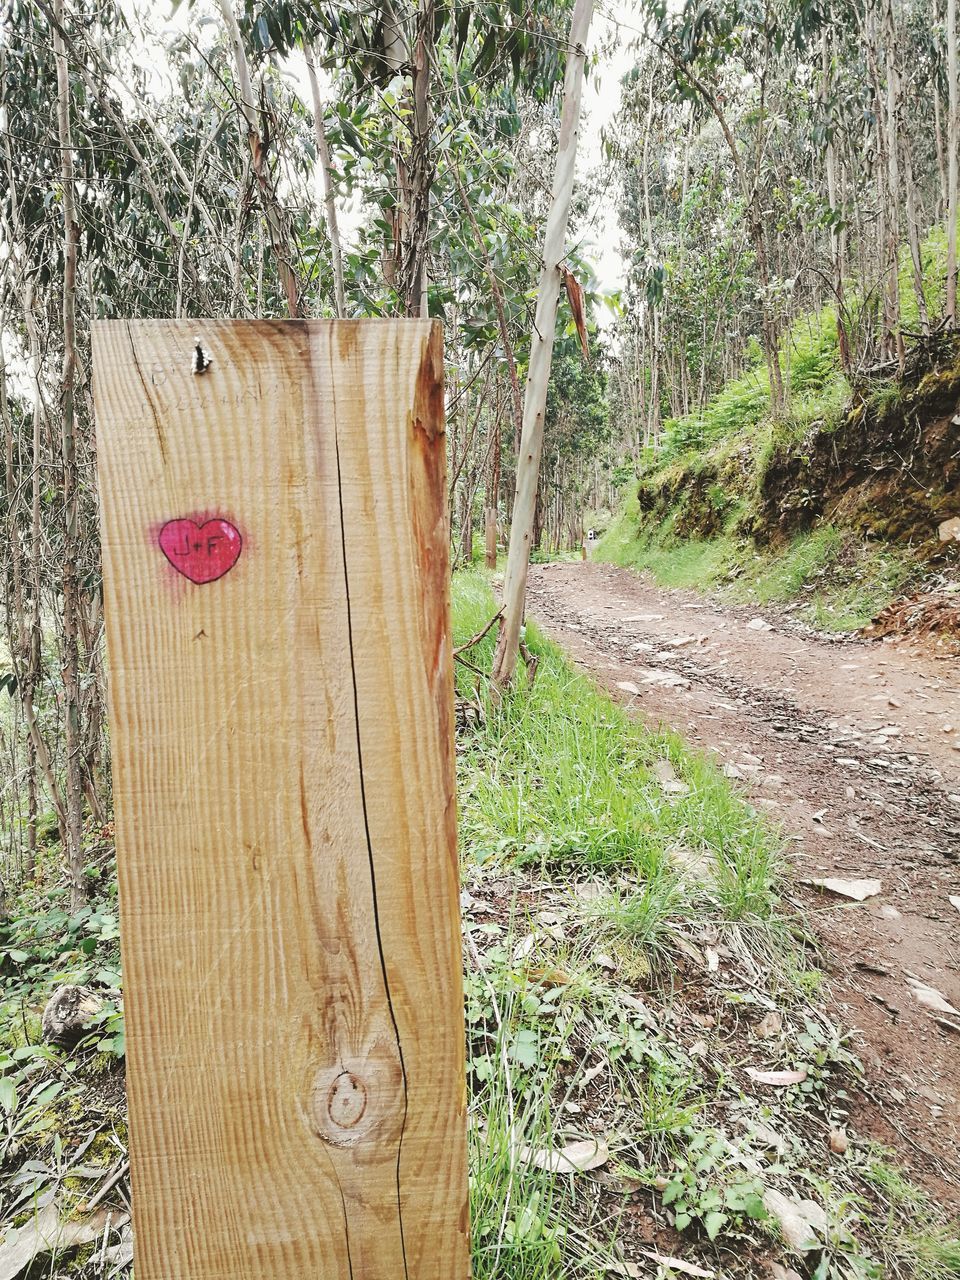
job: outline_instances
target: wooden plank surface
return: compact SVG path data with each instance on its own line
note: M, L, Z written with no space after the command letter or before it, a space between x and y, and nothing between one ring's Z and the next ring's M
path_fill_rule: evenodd
M116 322L95 326L94 365L126 1017L137 1280L458 1280L469 1275L463 1011L457 877L441 334L430 322ZM210 366L196 374L195 335Z

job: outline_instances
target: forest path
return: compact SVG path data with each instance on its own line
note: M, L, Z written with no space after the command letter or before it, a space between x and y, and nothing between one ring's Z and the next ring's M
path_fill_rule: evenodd
M813 924L822 944L821 964L831 976L838 1022L858 1032L853 1048L865 1066L864 1087L857 1091L854 1122L858 1131L887 1143L944 1200L960 1203L960 1016L920 1003L915 984L940 992L950 1006L960 1009L960 662L932 658L888 643L818 637L782 627L773 613L761 621L758 608L728 607L692 592L659 588L630 571L590 562L550 564L531 568L528 613L615 697L653 726L661 723L719 759L726 774L783 830L796 881L787 895ZM829 877L880 880L881 892L857 903L804 882Z

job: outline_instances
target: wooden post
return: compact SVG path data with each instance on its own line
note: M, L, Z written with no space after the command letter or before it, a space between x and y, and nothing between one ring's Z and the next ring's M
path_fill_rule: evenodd
M126 1012L137 1280L464 1280L469 1275L464 1042L456 841L441 332L428 321L112 322L95 326L95 379Z

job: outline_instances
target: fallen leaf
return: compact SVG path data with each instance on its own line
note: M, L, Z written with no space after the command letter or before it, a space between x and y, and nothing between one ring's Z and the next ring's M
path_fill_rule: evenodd
M538 981L547 986L562 986L569 985L572 980L571 976L564 971L556 968L547 968L535 966L527 970L527 976L534 981Z
M846 1132L842 1129L833 1129L830 1134L829 1141L830 1150L836 1154L845 1154L849 1145L849 1140Z
M638 1250L641 1255L657 1263L661 1266L684 1275L700 1278L700 1280L712 1280L715 1272L700 1267L681 1259L658 1253L654 1251Z
M782 1029L782 1017L778 1012L774 1011L767 1012L757 1025L756 1030L757 1034L763 1038L770 1038L779 1034Z
M919 980L908 976L906 980L918 1002L941 1013L960 1017L960 1011L948 1002L942 992L923 983Z
M780 1087L803 1083L807 1078L807 1069L772 1071L766 1071L748 1067L745 1072L757 1083Z
M633 695L639 695L641 692L640 688L634 683L629 681L617 682L617 688Z
M532 1166L550 1172L569 1174L588 1171L599 1168L608 1162L610 1157L609 1148L604 1140L590 1138L569 1143L560 1150L544 1148L536 1149L525 1146L520 1149L521 1159Z
M527 958L532 952L536 944L536 934L530 933L521 938L514 947L513 954L513 958L515 962Z
M719 955L714 949L707 947L705 951L707 962L708 972L715 972L718 970L720 961Z
M603 1060L584 1071L577 1084L578 1091L583 1091L589 1083L603 1072L607 1065L607 1061Z
M781 1153L785 1151L786 1145L784 1141L773 1129L761 1122L755 1121L750 1124L750 1134L760 1142L766 1150L772 1150Z
M123 1228L120 1233L120 1243L107 1249L103 1255L104 1260L112 1265L117 1269L121 1269L130 1265L133 1260L133 1239L132 1228L128 1225Z
M646 1179L625 1174L619 1174L605 1170L596 1173L595 1181L619 1195L630 1196L647 1189L648 1183Z
M15 1280L41 1253L56 1253L100 1240L108 1224L117 1229L127 1224L128 1216L125 1212L102 1209L83 1219L61 1219L56 1204L50 1202L21 1227L8 1230L0 1250L0 1280Z
M592 958L592 962L599 967L609 971L615 971L616 967L615 963L611 957L604 953L597 953Z
M810 1200L793 1201L775 1189L767 1189L763 1196L763 1204L769 1214L777 1220L785 1241L792 1248L803 1251L819 1247L821 1243L818 1235L826 1232L826 1217L823 1209L817 1203Z
M880 893L882 889L881 882L873 879L849 880L833 877L823 878L824 879L812 878L807 883L836 894L857 901L863 901Z
M747 628L756 631L768 631L773 629L772 625L764 619L760 617L755 617L746 624Z

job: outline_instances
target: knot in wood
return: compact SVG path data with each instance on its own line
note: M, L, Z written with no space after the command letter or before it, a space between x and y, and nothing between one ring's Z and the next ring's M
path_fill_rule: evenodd
M326 1101L327 1116L334 1125L345 1130L353 1129L361 1122L367 1106L367 1090L362 1080L346 1070L338 1076L329 1089Z
M333 1071L325 1069L317 1073L311 1089L310 1116L315 1132L325 1141L337 1147L351 1146L361 1141L381 1119L376 1101L377 1092L373 1081L366 1080L356 1071L341 1067Z

